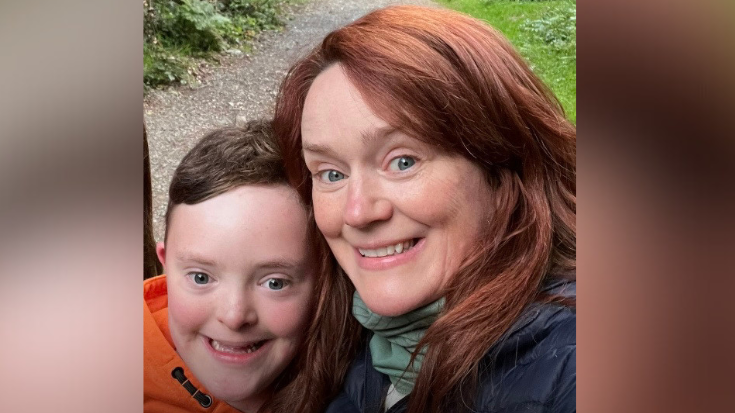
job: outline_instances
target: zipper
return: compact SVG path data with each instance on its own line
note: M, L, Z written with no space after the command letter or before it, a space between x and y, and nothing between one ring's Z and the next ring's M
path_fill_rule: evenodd
M177 380L187 391L194 399L198 401L201 406L205 408L209 408L212 404L212 398L208 395L201 392L191 383L185 375L183 368L177 367L172 370L171 374L173 378Z

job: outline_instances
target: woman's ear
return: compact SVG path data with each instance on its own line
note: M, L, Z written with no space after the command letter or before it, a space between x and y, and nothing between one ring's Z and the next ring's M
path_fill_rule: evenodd
M156 244L156 253L159 260L164 267L164 272L166 267L165 258L166 251L165 248L165 244L162 242L160 242Z

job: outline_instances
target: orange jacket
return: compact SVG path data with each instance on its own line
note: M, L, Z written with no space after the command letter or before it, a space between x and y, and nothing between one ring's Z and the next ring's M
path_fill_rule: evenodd
M144 281L144 413L173 413L196 412L219 413L241 413L223 401L214 400L193 375L175 351L168 327L168 314L166 276L162 275Z

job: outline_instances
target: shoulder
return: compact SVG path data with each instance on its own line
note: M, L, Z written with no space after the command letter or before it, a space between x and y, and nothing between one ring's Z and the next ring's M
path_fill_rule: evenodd
M167 297L167 281L166 275L161 275L146 279L143 283L144 299L147 303L156 302L154 307L161 306L157 302L158 301ZM155 311L158 309L156 308L151 311Z
M368 365L370 357L369 352L362 350L351 364L344 379L342 389L335 399L330 402L325 413L359 413L365 411L364 406L365 402L364 393L364 389L366 385L366 381L369 371L374 370Z
M326 411L328 413L342 413L375 412L382 411L381 407L384 393L390 383L388 378L373 368L368 344L371 334L365 334L363 347L351 364L346 374L340 394L331 401Z
M325 413L360 413L361 411L353 401L351 397L347 393L343 391L333 400L329 404Z
M574 308L557 304L533 304L527 309L519 320L509 331L487 354L482 365L477 407L483 412L506 411L555 412L572 412L576 410L576 312ZM555 287L565 289L561 292L550 292L572 298L576 297L576 284L571 281Z

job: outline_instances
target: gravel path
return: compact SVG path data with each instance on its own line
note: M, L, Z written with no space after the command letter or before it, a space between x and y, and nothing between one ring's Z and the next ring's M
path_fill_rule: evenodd
M291 64L315 45L329 32L354 20L374 9L395 4L412 4L439 7L431 0L308 0L306 4L294 7L283 31L266 33L261 36L249 54L241 58L230 58L220 67L214 68L212 73L195 89L185 87L150 93L144 103L144 114L148 135L152 178L154 235L157 241L162 241L164 230L164 217L167 200L168 185L175 169L181 159L199 137L211 129L265 116L272 116L275 95L279 84Z

